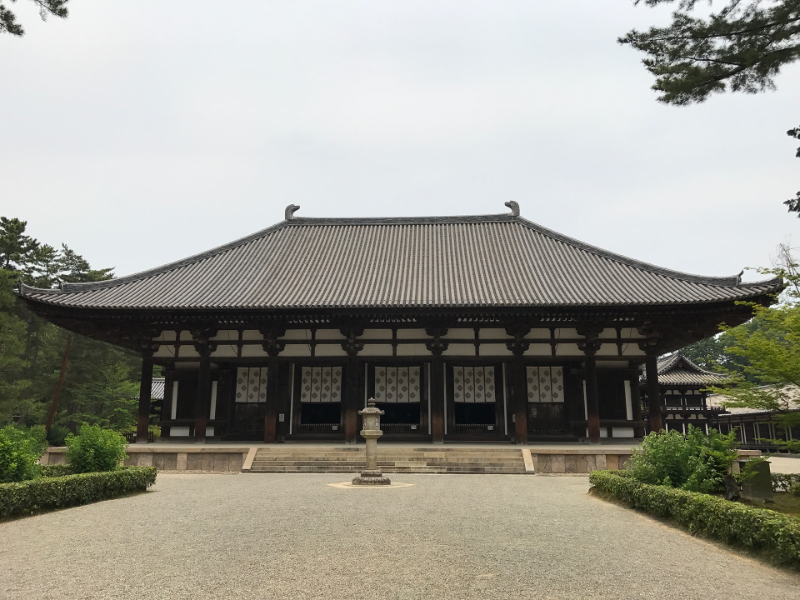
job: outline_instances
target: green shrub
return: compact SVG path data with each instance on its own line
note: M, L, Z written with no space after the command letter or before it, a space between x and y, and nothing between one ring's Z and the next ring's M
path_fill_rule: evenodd
M155 483L157 472L154 467L128 467L112 472L75 474L59 477L45 477L30 481L15 483L0 484L0 518L5 518L28 514L42 510L49 510L84 504L106 499L136 491L144 491Z
M748 506L706 494L675 489L663 486L644 484L630 477L623 477L607 471L595 471L590 474L590 483L630 507L641 510L661 518L670 519L691 532L719 540L767 552L775 561L800 566L800 520L777 512Z
M13 426L8 426L0 429L0 483L23 481L36 478L40 475L40 467L37 463L47 445L44 436L44 427L39 426L26 430Z
M42 473L41 473L43 477L60 477L75 474L75 471L68 465L43 465L42 468Z
M77 473L105 472L119 469L127 456L125 450L127 445L124 438L119 434L110 430L105 430L95 425L83 425L77 436L71 435L66 438L68 464Z
M66 438L72 433L69 428L61 425L53 424L47 434L47 440L51 446L64 446Z
M643 483L680 488L687 490L707 493L724 490L723 477L730 472L730 468L737 456L735 434L722 435L714 429L710 430L708 436L701 430L690 425L686 436L676 431L651 433L643 439L641 447L633 450L631 461L631 471L635 479Z

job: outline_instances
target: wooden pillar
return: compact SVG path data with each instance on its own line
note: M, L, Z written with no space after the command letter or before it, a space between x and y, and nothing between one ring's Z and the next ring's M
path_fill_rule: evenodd
M198 381L196 407L195 432L195 440L198 442L205 442L210 411L211 391L211 366L210 355L202 356L201 354Z
M264 443L276 443L277 420L277 416L279 400L278 396L279 390L279 359L275 356L269 359L268 365L267 388L265 412L264 433Z
M514 438L515 444L528 444L527 403L528 405L527 391L527 383L524 363L522 354L525 352L516 352L512 364L512 375L513 385L512 389L513 399L514 431Z
M159 425L161 428L161 433L162 437L169 437L170 433L170 426L165 424L165 422L170 420L171 416L173 397L173 385L175 378L174 367L174 363L169 365L164 374L165 378L164 395L164 399L162 404L161 417Z
M345 443L350 444L354 444L358 442L358 420L359 398L359 388L358 384L359 378L359 368L360 362L356 355L348 356L346 368L345 383L345 393L342 406L342 418L344 426Z
M596 359L593 352L586 356L585 363L586 391L587 407L588 435L590 443L595 444L600 444L600 435L599 398L596 365Z
M430 381L431 399L431 441L436 444L443 443L445 427L444 418L444 408L446 400L444 394L444 363L441 353L433 355L431 359Z
M639 370L635 368L631 368L629 372L629 377L631 392L631 398L633 413L633 420L640 423L642 419L642 414L641 399L639 383ZM645 433L644 428L640 425L634 427L634 435L637 439L643 437Z
M576 331L586 339L578 344L579 348L586 356L584 363L587 411L587 421L588 437L591 444L600 444L600 433L599 396L595 355L602 345L598 338L604 328L600 323L582 323Z
M278 357L285 347L285 342L280 342L279 338L285 335L287 329L281 324L274 324L260 329L264 341L262 345L265 352L269 355L267 381L267 388L264 424L264 443L273 443L277 441L277 417L279 402L279 385L280 379L279 372L280 364Z
M507 347L513 354L511 379L512 383L511 389L512 411L514 423L514 444L528 444L527 407L528 406L527 385L523 355L530 348L530 343L525 341L524 337L530 332L530 328L524 325L516 325L505 329L507 334L514 337L514 342L507 342Z
M153 355L154 353L151 348L145 348L142 353L142 366L138 407L136 443L147 443L150 413L150 405L152 397Z
M434 326L426 328L426 334L434 338L426 342L426 347L431 354L431 438L433 443L443 443L445 434L445 404L446 400L444 392L445 370L442 354L448 347L449 343L440 339L447 334L447 328Z
M357 341L357 337L363 335L363 327L351 324L339 330L348 340L341 344L348 356L345 372L345 392L342 402L342 418L346 444L355 444L358 440L358 416L360 391L359 382L359 372L362 365L357 356L364 346L363 342Z
M195 347L200 357L200 366L198 376L198 381L196 405L195 432L195 441L200 442L205 442L208 423L210 416L211 393L212 389L211 378L211 354L216 350L217 344L209 341L216 334L215 330L206 329L199 331L192 331L195 342Z
M657 352L653 349L652 351L648 351L646 358L646 372L649 414L650 432L663 430L663 423L661 411L661 404L659 391L657 362L658 358Z

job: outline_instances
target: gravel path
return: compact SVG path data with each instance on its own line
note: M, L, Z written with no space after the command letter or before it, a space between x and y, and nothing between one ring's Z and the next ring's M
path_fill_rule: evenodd
M389 489L340 489L326 485L347 479L335 474L160 475L152 492L0 524L0 599L218 599L237 598L424 599L697 598L796 598L800 576L777 570L588 495L588 478L496 475L398 475L393 478L415 486Z

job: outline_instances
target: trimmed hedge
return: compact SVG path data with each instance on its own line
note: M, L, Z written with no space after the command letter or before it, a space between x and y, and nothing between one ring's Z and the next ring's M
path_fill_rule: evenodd
M595 471L590 474L590 482L598 489L609 494L630 507L644 511L658 517L672 520L692 533L766 552L777 562L800 566L800 520L774 511L755 508L714 496L662 486L643 484L632 478L605 471Z
M0 519L27 514L43 510L49 510L90 503L137 491L144 491L155 483L157 471L154 467L129 467L110 472L88 473L51 477L44 477L24 482L0 484Z
M69 465L61 464L56 464L52 465L42 465L42 477L60 477L75 474L74 470Z

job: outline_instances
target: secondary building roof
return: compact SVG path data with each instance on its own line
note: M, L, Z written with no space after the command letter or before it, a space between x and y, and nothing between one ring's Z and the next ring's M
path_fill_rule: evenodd
M687 386L708 386L725 384L728 379L727 375L704 370L686 357L680 350L658 361L658 381L660 385ZM646 384L646 374L639 379L641 383Z
M512 214L431 218L375 218L349 219L293 218L290 208L284 221L227 245L148 271L103 282L78 284L66 283L58 290L43 290L21 285L20 295L32 301L66 307L101 309L280 309L463 307L637 306L699 304L750 299L781 290L780 279L742 284L739 277L702 277L661 268L597 248L555 232L520 217L515 205Z

